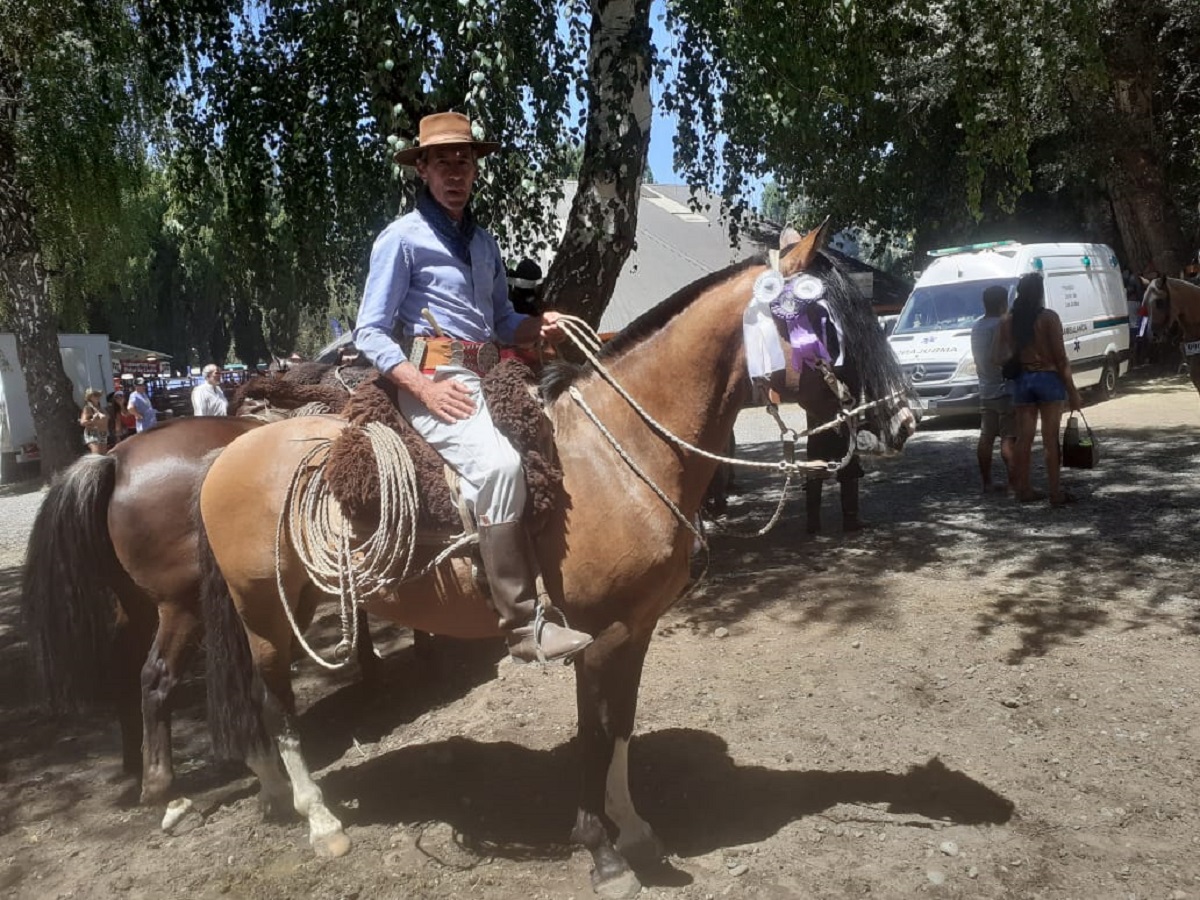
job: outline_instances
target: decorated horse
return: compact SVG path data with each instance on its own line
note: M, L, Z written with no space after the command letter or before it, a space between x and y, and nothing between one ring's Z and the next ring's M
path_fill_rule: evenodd
M697 510L750 388L743 323L759 280L771 271L760 258L720 271L684 289L636 321L601 350L583 340L587 365L556 368L543 382L543 397L562 471L562 490L535 542L547 594L570 623L595 637L575 659L582 786L573 837L591 851L594 889L608 896L631 896L640 887L629 860L659 859L662 849L651 828L636 812L629 790L627 763L642 665L657 621L688 585ZM262 785L267 810L290 804L307 820L311 845L319 855L342 855L351 842L310 775L299 745L290 669L295 636L303 633L319 604L356 577L351 571L322 571L313 558L341 546L354 561L369 555L373 523L359 522L318 499L322 466L334 442L352 425L332 417L308 417L268 425L239 438L216 459L201 489L200 508L213 559L224 575L237 615L207 640L250 641L256 686L221 694L211 685L210 700L232 718L245 722L244 705L259 703L269 742L253 727L243 735L243 752ZM376 591L339 597L344 618L354 619L358 602L373 614L431 632L470 638L500 636L496 618L480 593L470 557L448 557L425 570L416 562L412 581L380 579ZM874 321L844 315L845 340L863 361L863 392L872 402L861 414L887 450L898 451L914 427L903 376ZM801 275L815 278L833 315L866 304L861 295L818 249L822 236L815 233L781 257L776 275L785 287ZM384 533L383 544L411 547L412 534ZM395 460L375 461L381 481Z
M341 408L356 377L337 373L333 366L299 366L277 376L243 383L234 400L245 414L236 418L190 417L171 421L119 443L109 454L84 456L53 480L31 530L22 582L22 606L29 639L50 706L64 709L102 705L114 705L120 725L124 769L141 777L141 803L162 803L172 788L171 721L175 689L188 670L203 633L200 602L199 526L196 497L210 462L229 442L267 421L298 414ZM364 619L358 638L359 660L368 678L375 659ZM209 590L220 591L219 578Z

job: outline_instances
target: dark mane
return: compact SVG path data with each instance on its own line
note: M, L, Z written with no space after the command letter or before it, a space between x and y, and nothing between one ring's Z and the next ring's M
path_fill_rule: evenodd
M624 328L603 347L599 355L602 360L612 359L620 356L658 331L712 287L725 281L749 267L766 264L766 256L760 254L718 270L685 287L645 312ZM554 363L546 368L541 383L543 395L547 402L551 402L577 380L591 370L591 366L566 363Z

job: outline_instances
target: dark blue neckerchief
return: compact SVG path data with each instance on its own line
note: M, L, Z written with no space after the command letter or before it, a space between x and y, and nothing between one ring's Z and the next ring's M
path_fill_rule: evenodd
M466 264L470 265L470 245L476 226L472 211L469 206L465 209L460 222L455 222L432 196L427 187L422 185L417 194L417 209L422 216L454 256Z

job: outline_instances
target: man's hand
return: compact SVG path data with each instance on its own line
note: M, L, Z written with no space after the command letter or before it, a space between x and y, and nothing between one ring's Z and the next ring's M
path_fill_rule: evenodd
M1083 404L1081 395L1077 388L1072 384L1068 390L1068 398L1071 411L1078 411L1082 410Z
M566 336L560 324L561 314L554 311L547 311L541 315L541 324L539 334L540 338L548 343L555 344L562 342Z
M388 376L398 387L418 399L436 418L448 424L467 419L474 414L476 407L471 390L467 385L457 379L449 378L435 381L426 377L408 361L399 364L389 371Z

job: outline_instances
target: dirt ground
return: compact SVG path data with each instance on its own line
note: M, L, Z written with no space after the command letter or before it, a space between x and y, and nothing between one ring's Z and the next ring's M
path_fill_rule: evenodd
M778 485L765 478L743 476L728 516L714 526L712 566L704 589L664 618L646 664L631 762L633 796L670 851L665 867L641 874L645 897L696 900L721 897L1200 898L1200 827L1195 778L1200 761L1200 553L1200 399L1179 377L1142 375L1125 383L1121 396L1087 410L1104 450L1100 469L1066 475L1081 502L1064 509L1022 505L977 491L973 431L964 423L929 423L899 460L871 470L864 484L864 513L876 527L845 539L836 525L836 490L826 493L827 538L804 537L798 499L769 537L738 538L769 519ZM15 631L19 553L0 558L0 895L27 898L585 898L591 896L589 855L566 843L575 808L573 671L501 664L498 646L442 644L430 655L416 653L407 632L376 630L387 653L381 686L365 692L353 674L335 681L302 666L303 738L308 759L356 845L345 859L317 860L309 851L302 824L262 825L251 779L208 763L200 683L190 683L177 730L178 786L201 810L185 833L168 836L159 827L163 810L138 808L134 786L120 778L115 725L106 720L55 721L32 706L24 647ZM750 456L772 458L773 443L745 446Z

